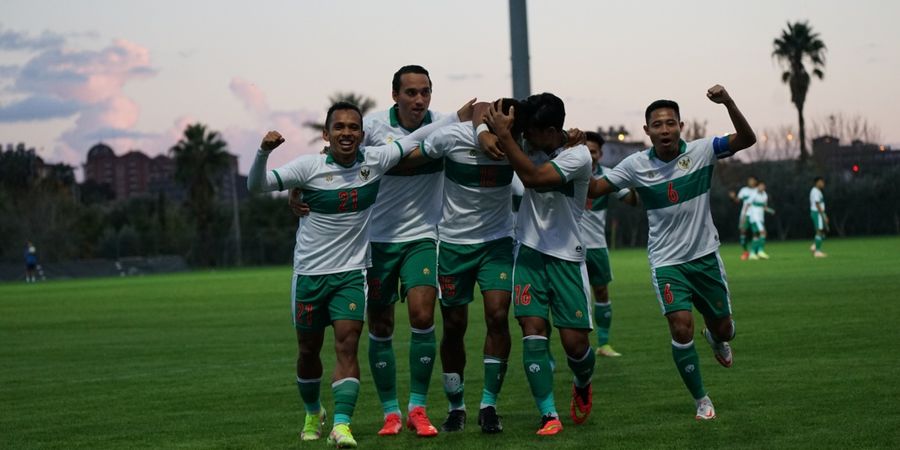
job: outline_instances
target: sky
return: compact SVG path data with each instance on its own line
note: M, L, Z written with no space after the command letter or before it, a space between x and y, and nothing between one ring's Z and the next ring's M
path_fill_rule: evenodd
M48 162L64 162L80 168L90 147L102 140L120 154L136 148L152 156L168 153L188 124L199 122L222 134L245 174L266 130L279 130L288 141L271 156L269 166L280 165L299 155L321 150L316 134L302 125L309 121L323 122L329 95L351 90L374 98L379 110L391 107L391 76L401 65L418 64L429 69L434 87L431 109L450 113L471 97L487 100L512 95L508 3L502 0L254 1L128 1L84 0L80 1L4 0L0 8L0 144L24 142ZM587 129L624 125L636 138L642 138L643 110L652 101L664 97L681 103L682 118L708 122L708 133L723 134L732 130L725 108L707 101L704 91L716 83L724 85L757 132L796 126L797 118L788 87L780 82L781 66L771 57L773 41L789 21L807 20L827 46L825 79L812 81L805 109L807 123L823 122L828 115L860 116L879 131L881 142L900 148L900 127L894 122L900 110L900 1L876 0L660 1L532 0L527 2L532 92L552 92L566 101L566 126Z

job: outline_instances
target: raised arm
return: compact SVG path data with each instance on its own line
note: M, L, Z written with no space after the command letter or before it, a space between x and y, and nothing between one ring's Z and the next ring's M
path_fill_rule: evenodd
M753 130L729 94L723 86L717 84L707 90L707 97L713 102L719 104L723 104L726 108L736 132L728 136L728 142L731 155L751 146L756 143L756 137Z
M464 104L457 112L457 114L453 114L446 116L440 120L419 128L408 135L396 141L401 147L404 156L410 155L429 134L442 127L454 123L462 121L472 120L473 110L476 99L474 98ZM422 157L422 155L418 155L417 158Z
M266 173L267 158L271 152L286 140L276 131L269 131L263 138L252 165L248 174L247 183L248 191L252 193L258 193L275 191L284 189L283 180L273 171Z

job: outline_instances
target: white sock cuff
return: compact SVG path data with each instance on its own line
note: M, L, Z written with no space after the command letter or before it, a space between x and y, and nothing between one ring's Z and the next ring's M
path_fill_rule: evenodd
M332 383L331 388L337 387L337 386L346 382L349 382L356 383L358 386L360 383L359 379L352 377L347 377L336 381Z
M529 340L548 340L548 337L539 335L527 335L529 336L525 336L521 339L524 341Z
M313 379L304 379L298 376L297 377L296 379L298 383L317 383L321 382L321 377Z
M370 340L378 342L388 342L392 341L392 335L391 335L384 337L380 337L375 335L370 332L368 335Z
M568 359L574 362L581 362L588 358L593 352L593 349L589 345L584 355L577 359L572 357L568 355L567 356Z
M679 343L674 340L671 341L672 346L677 348L680 349L687 349L693 347L694 343L693 340L692 340L687 343L683 344Z
M603 307L610 306L611 302L608 300L605 302L594 302L595 306Z
M432 326L426 329L419 329L411 327L411 332L417 334L427 334L433 332L435 329L435 325L432 325Z

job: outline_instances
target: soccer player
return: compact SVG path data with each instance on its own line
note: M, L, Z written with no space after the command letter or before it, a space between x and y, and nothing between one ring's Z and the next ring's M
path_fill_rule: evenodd
M309 204L311 213L299 221L294 260L294 276L292 282L292 313L298 341L297 380L298 388L307 413L301 440L314 440L320 438L326 415L319 398L322 366L320 355L326 326L333 325L336 360L332 386L335 403L334 426L328 438L329 444L344 448L357 446L349 427L359 390L359 370L357 351L366 305L366 267L370 265L368 236L369 220L383 174L418 146L418 142L439 126L452 122L456 118L451 116L391 144L360 149L364 136L361 113L355 105L342 102L329 107L323 138L331 144L329 153L302 156L275 170L265 172L268 154L285 141L278 132L271 131L264 137L248 176L248 190L255 193L302 187L304 201ZM466 116L465 107L459 113L461 118Z
M394 304L403 297L407 300L411 333L409 356L410 397L408 404L407 427L424 437L436 436L439 432L426 415L426 400L436 354L434 315L437 293L437 224L441 217L443 169L443 159L438 158L412 169L396 168L388 172L382 181L373 212L370 234L373 266L368 272L369 294L368 314L369 324L369 363L384 416L384 424L378 435L396 435L402 427L396 384L396 362L392 342L394 327ZM388 144L443 116L429 109L432 91L432 84L428 71L416 64L399 68L392 78L392 97L395 103L389 110L369 114L364 119L365 145L381 145Z
M649 224L648 250L653 286L662 310L668 322L672 338L672 353L678 372L696 403L696 419L701 420L716 418L715 410L702 381L698 357L694 344L694 324L691 309L695 306L703 315L706 327L702 333L712 347L716 358L722 366L731 367L733 358L729 342L734 336L730 297L723 264L718 252L719 238L710 213L709 192L716 159L727 157L754 144L756 140L754 132L726 90L721 85L714 85L705 94L711 101L725 106L736 132L727 136L701 139L687 143L680 138L683 125L677 103L669 100L658 100L649 105L645 113L646 124L644 129L654 146L648 150L631 155L601 178L591 181L591 196L608 194L625 187L635 188L647 213Z
M36 249L30 240L26 243L24 255L25 261L25 266L26 283L36 283L37 257Z
M587 251L585 259L589 280L594 296L594 306L593 317L596 325L598 344L596 351L597 356L614 357L622 356L609 343L609 332L611 324L612 309L607 285L613 280L609 260L609 254L605 235L607 210L609 195L596 198L587 200L585 207L586 211L580 225L581 235ZM601 135L595 132L587 132L585 145L589 148L592 161L592 176L597 179L610 169L600 165L604 141ZM637 199L633 190L623 189L616 194L619 199L632 206L636 205Z
M513 108L506 114L496 107L490 109L487 120L505 154L524 185L525 191L517 218L516 235L519 242L515 254L513 276L515 314L523 331L523 365L531 391L541 415L541 423L537 435L553 435L563 431L553 396L553 372L550 365L548 339L551 312L570 366L575 375L570 411L575 423L583 423L590 413L592 405L592 378L596 356L590 346L589 333L592 328L589 287L584 261L584 245L580 238L579 225L587 198L587 191L591 176L591 159L589 150L582 144L564 150L567 139L563 129L565 110L562 100L551 93L532 95L524 102L529 114L524 136L531 153L526 155L513 136L512 129L517 111ZM478 137L483 148L491 147L490 143L480 140L489 132L482 132Z
M733 201L741 206L738 228L739 234L740 244L743 250L741 256L741 260L747 260L750 254L749 247L748 235L752 235L749 222L747 219L747 212L750 206L750 198L755 192L758 179L752 175L747 178L747 185L741 188L736 195L733 191L729 191L729 196Z
M427 157L445 160L442 218L439 224L438 267L444 333L440 344L444 389L449 402L448 416L441 428L447 432L463 431L466 418L464 395L464 371L466 362L465 339L468 322L468 306L474 299L474 288L476 281L482 293L486 330L483 354L484 380L478 422L485 434L502 432L502 424L497 411L497 400L507 369L510 344L508 317L512 286L513 226L509 202L513 170L506 160L495 160L479 148L475 125L471 122L462 122L441 129L429 136L422 149ZM513 99L497 100L498 107L506 111L520 102ZM520 135L524 124L524 113L513 128L514 135Z
M825 211L825 206L823 190L825 187L825 181L823 177L816 177L814 180L814 185L810 191L810 212L815 231L815 240L810 249L812 251L815 258L823 258L828 256L821 249L824 240L829 227L829 219Z
M768 207L768 196L766 192L766 186L764 181L759 180L755 191L750 198L750 205L748 213L748 218L753 236L749 258L750 260L769 259L769 255L764 251L766 239L765 218L765 212L771 211Z

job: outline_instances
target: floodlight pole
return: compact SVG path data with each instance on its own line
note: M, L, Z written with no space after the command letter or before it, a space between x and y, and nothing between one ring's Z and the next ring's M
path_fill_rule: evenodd
M523 99L531 94L529 59L526 0L509 0L510 30L511 54L512 65L513 97L519 99Z

